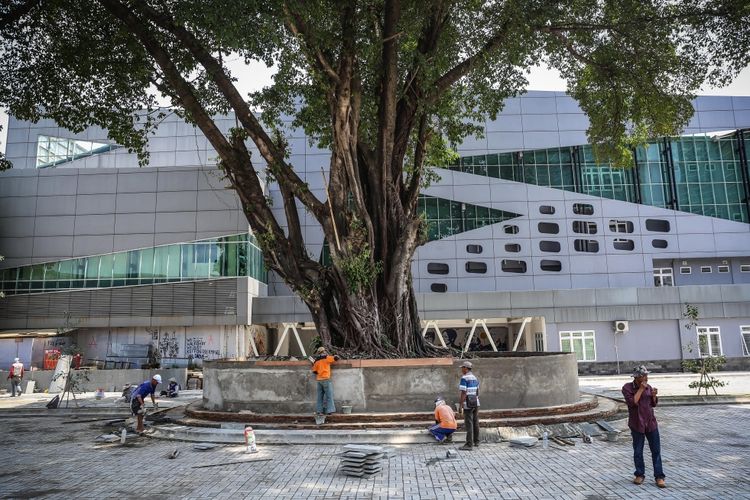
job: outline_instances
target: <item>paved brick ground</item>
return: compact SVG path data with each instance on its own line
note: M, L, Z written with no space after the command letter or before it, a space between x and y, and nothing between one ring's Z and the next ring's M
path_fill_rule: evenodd
M139 438L130 446L96 444L93 439L104 430L96 423L65 424L57 417L16 419L4 417L0 430L0 498L139 498L247 498L374 499L387 498L441 499L448 498L539 499L578 498L588 500L618 498L750 499L750 405L726 405L658 408L663 444L664 465L669 489L658 490L651 479L641 487L631 484L632 450L629 439L616 443L597 441L589 445L581 443L564 449L512 449L507 443L487 444L472 452L460 452L459 459L428 464L430 459L444 456L445 446L423 445L400 447L381 474L369 480L349 478L338 472L340 447L266 446L256 455L245 455L241 447L231 446L204 452L194 452L189 444ZM200 464L272 458L268 461L207 468L193 468ZM175 447L182 452L176 460L165 459Z

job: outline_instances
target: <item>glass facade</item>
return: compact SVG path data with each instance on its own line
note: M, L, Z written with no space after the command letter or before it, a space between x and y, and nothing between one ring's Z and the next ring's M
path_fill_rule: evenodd
M520 216L517 214L496 209L425 195L420 195L418 202L419 210L426 218L428 229L428 240L432 241L463 232L508 220Z
M36 168L44 168L54 166L80 158L109 151L118 148L119 146L111 144L54 137L39 134L37 144Z
M1 270L0 282L6 295L36 293L75 289L99 288L153 284L244 276L266 283L267 275L263 262L261 251L252 235L240 234L217 238L127 251L109 254L72 259Z
M577 192L593 196L666 208L742 222L750 222L749 206L744 200L750 196L750 171L747 152L750 148L750 132L739 131L721 137L693 136L661 139L635 149L636 168L623 169L596 162L590 145L491 154L459 158L457 163L446 167L452 170Z

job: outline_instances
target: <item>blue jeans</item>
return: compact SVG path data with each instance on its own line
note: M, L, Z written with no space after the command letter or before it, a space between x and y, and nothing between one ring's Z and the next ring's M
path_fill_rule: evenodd
M329 378L328 380L321 380L317 381L317 398L316 413L332 413L336 412L333 394L333 386L332 382Z
M452 435L455 431L454 429L442 428L437 424L430 427L429 430L432 434L439 442L443 442L447 438Z
M636 432L631 430L631 434L633 439L634 461L636 469L634 473L635 476L645 477L645 467L643 455L645 440L649 441L648 442L652 458L655 479L666 478L662 468L659 431L657 427L654 431L643 433Z
M11 380L11 386L12 392L11 397L15 397L17 391L19 398L22 394L22 390L21 387L22 379L19 377L12 377Z

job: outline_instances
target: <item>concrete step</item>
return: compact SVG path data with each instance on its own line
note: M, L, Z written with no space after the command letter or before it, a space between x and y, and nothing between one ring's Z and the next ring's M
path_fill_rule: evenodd
M363 423L360 428L348 428L352 423L324 424L319 426L302 424L293 426L284 421L275 426L266 422L256 424L251 422L215 422L184 419L194 425L174 424L162 424L153 426L154 431L150 437L193 442L205 442L229 444L244 444L244 426L252 425L259 444L341 444L350 443L373 444L428 444L436 442L427 429L434 422L375 422ZM597 408L574 414L537 417L533 419L480 419L481 438L492 443L518 436L530 435L540 437L545 430L551 435L576 436L581 433L579 422L592 422L613 417L618 414L619 403L602 398ZM460 429L454 434L456 442L463 442L466 434ZM626 427L625 420L620 420L622 429Z

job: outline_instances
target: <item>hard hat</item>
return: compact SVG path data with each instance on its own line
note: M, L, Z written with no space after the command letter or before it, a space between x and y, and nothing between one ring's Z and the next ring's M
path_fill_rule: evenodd
M157 383L162 383L162 379L161 376L162 375L156 374L154 375L153 375L152 379L157 381Z

